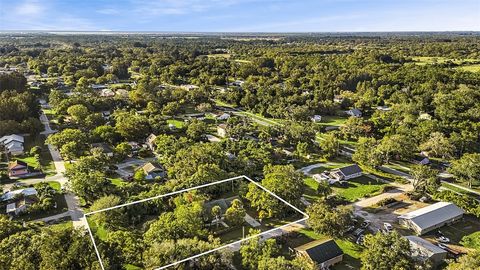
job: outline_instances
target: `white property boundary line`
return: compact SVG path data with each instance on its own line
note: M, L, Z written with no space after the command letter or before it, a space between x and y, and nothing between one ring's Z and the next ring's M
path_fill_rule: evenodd
M105 270L102 259L94 239L94 237L88 222L87 216L123 207L153 200L178 194L214 185L241 179L246 179L268 193L287 205L304 216L303 218L289 223L276 228L271 229L261 233L244 238L228 244L178 261L155 269L158 270L165 269L179 264L229 247L233 247L235 245L256 237L262 236L270 233L307 220L310 217L305 213L293 205L272 192L253 180L246 176L243 175L202 185L173 192L152 197L107 208L85 213L86 225L91 239L102 270Z

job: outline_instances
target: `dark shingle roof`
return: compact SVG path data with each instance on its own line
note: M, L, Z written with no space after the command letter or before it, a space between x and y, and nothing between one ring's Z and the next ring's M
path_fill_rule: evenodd
M329 260L339 256L343 254L343 252L336 243L333 239L322 242L316 241L307 244L303 246L297 248L297 250L306 252L311 259L315 262L319 264L323 263Z
M361 169L357 164L353 164L355 165L352 165L340 168L339 169L345 176L352 175L363 171Z

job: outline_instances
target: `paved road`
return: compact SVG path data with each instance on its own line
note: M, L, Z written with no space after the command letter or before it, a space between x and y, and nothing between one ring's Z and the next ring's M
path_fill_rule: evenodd
M69 192L65 194L65 199L68 207L68 211L59 215L48 217L45 219L52 220L62 218L62 215L68 213L72 220L74 228L86 228L86 221L77 196ZM61 157L60 153L54 146L49 144L48 148L54 162L54 164L57 174L52 177L53 181L57 181L61 184L62 188L65 188L67 183L68 183L68 179L64 175L65 170L66 172L65 163ZM40 120L44 126L44 134L51 134L57 132L51 129L49 120L42 110ZM47 179L46 177L45 181L52 181ZM34 179L31 180L35 181Z

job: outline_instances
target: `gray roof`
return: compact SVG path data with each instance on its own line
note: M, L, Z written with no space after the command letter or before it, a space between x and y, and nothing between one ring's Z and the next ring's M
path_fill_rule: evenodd
M353 165L348 166L337 169L342 172L342 174L346 176L351 175L362 172L362 170L357 164L353 164Z
M413 246L413 248L422 248L429 251L429 252L433 254L437 254L448 253L445 250L420 237L411 235L412 236L405 236L406 240L407 238Z
M449 202L439 202L423 208L407 213L398 217L401 219L409 219L421 229L425 229L436 225L460 216L464 214L464 210L463 210L454 204Z
M363 113L358 109L354 108L349 111L354 115L360 115Z

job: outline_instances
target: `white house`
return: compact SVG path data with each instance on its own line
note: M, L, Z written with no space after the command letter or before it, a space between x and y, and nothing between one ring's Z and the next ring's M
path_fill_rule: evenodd
M311 120L316 123L321 122L322 120L322 116L320 115L313 115L315 116L311 117Z
M347 180L361 176L363 172L361 168L358 165L354 164L352 165L336 169L331 171L331 175L338 180Z
M362 112L359 109L353 108L345 112L349 115L355 117L360 117L362 116Z
M226 113L224 113L222 114L217 116L216 119L222 121L227 120L231 117L230 114Z
M24 153L24 137L20 135L15 134L11 134L11 135L1 137L0 140L0 144L2 144L5 148L6 152L7 152L13 155L20 155Z

